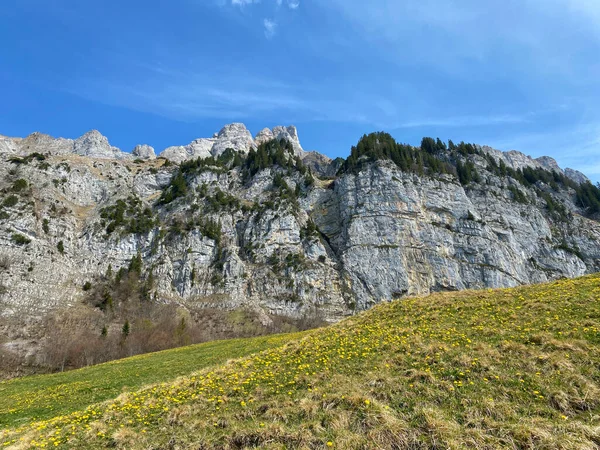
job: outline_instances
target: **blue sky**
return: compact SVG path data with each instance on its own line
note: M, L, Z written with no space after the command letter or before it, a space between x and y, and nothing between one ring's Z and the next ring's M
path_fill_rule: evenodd
M24 136L36 130L72 139L95 127L108 137L112 144L129 151L138 143L149 143L159 151L170 145L185 144L198 137L209 137L226 123L242 121L255 133L265 126L296 124L304 148L318 150L332 157L344 156L363 133L385 129L401 141L418 145L422 135L487 144L503 150L517 149L533 156L552 155L563 166L578 168L598 182L600 175L600 4L599 0L181 0L164 1L4 0L0 9L0 135Z

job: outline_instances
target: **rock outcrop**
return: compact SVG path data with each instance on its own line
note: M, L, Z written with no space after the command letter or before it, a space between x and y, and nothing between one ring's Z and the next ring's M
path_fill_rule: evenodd
M590 181L588 177L586 176L581 172L570 168L566 168L564 171L565 176L566 176L577 183L582 184Z
M218 134L216 141L211 151L213 156L218 157L228 149L231 149L242 154L246 154L253 148L257 148L251 133L247 129L244 124L238 123L234 123L225 126Z
M50 154L55 155L69 154L74 152L74 140L61 138L56 139L46 134L35 132L23 139L12 141L16 143L17 153L24 156L43 149Z
M559 173L563 173L563 172L554 158L546 156L541 156L543 157L536 158L535 161L539 163L544 169L552 171L555 171Z
M450 178L430 179L400 172L392 164L378 163L355 175L345 176L336 182L334 191L325 195L327 201L316 210L326 210L328 214L314 216L317 226L326 233L341 261L361 310L383 299L390 299L409 294L423 294L431 291L513 286L545 281L556 276L572 277L600 269L600 228L598 223L578 216L563 230L589 226L592 233L577 233L576 244L571 245L582 253L561 247L552 228L558 225L547 219L542 210L513 202L509 193L496 185L483 185L467 190Z
M17 144L20 140L21 139L16 139L3 136L0 136L0 153L11 154L15 154L18 150L18 144Z
M258 145L265 143L274 139L274 135L272 130L268 128L264 128L256 135L255 139L255 143Z
M159 156L177 163L190 159L205 158L212 156L217 157L224 153L228 148L242 154L247 154L251 149L255 149L257 145L244 124L238 123L234 123L225 126L216 135L211 138L200 138L195 140L186 146L178 146L170 147L161 152Z
M258 145L273 139L283 139L289 141L292 145L297 156L304 157L305 153L300 143L296 127L292 125L287 127L281 126L277 126L272 129L266 128L262 129L255 137L255 144ZM324 155L320 155L326 158Z
M500 151L487 146L482 146L482 150L498 159L503 161L509 168L516 170L522 169L526 167L530 167L536 169L542 169L550 171L554 171L564 175L576 182L580 184L590 181L585 175L578 171L569 168L561 169L555 159L547 156L543 156L535 159L521 152L513 150L506 152Z
M88 132L73 142L73 152L78 155L82 156L93 157L91 158L125 159L131 156L131 155L122 152L117 148L110 145L108 139L97 130L93 130Z
M137 158L149 160L156 159L155 151L154 148L148 145L138 145L133 149L132 154L133 156Z
M188 165L187 172L178 174L179 166L154 158L153 148L139 145L130 156L109 145L107 139L95 130L74 141L34 134L24 139L0 138L0 316L22 321L40 317L57 308L78 304L86 295L82 285L99 281L109 268L125 270L139 253L143 264L142 277L153 276L152 298L160 302L175 302L188 308L247 308L295 317L316 313L330 322L390 298L433 291L513 286L561 277L573 277L600 270L600 223L578 205L571 187L555 191L542 183L529 187L485 169L485 157L471 156L481 179L464 186L452 173L424 174L403 171L388 159L367 163L354 171L341 171L343 162L302 150L295 127L264 129L254 139L242 124L231 124L212 138L198 139L187 145L165 149L160 156L177 163L193 158L209 158L232 148L245 162L249 151L269 139L289 139L294 150L285 164L267 167L256 164L226 166ZM562 171L551 158L533 159L519 152L504 153L480 147L511 168L535 167L558 171L575 180L575 171ZM14 156L35 153L37 157L14 161ZM563 205L558 216L555 205Z
M287 127L279 126L275 127L272 131L275 138L280 139L284 139L292 143L295 153L299 156L303 156L304 152L302 147L300 143L296 127L292 125Z
M180 163L189 159L206 158L212 156L211 152L216 140L214 139L198 139L185 146L175 146L169 147L159 154L159 157L164 158L176 163Z

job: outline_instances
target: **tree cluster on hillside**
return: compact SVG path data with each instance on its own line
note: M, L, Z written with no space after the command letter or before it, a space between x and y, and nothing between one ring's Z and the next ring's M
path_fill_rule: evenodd
M574 203L590 214L600 213L600 186L596 186L588 182L580 184L572 180L562 173L541 168L526 167L516 170L508 167L504 161L496 158L475 145L462 142L457 145L450 140L447 144L439 139L428 137L422 139L420 147L397 143L389 133L377 132L362 136L357 145L352 147L350 155L341 166L337 175L345 173L358 173L365 165L378 160L392 160L402 171L421 175L454 174L460 183L465 186L471 183L480 183L482 178L470 156L476 155L486 160L488 171L501 178L510 177L529 189L541 182L547 185L556 192L569 189L574 191ZM546 201L547 209L563 218L567 215L565 206L549 195L542 195L538 188L538 195ZM511 191L516 202L527 203L527 198L514 187Z
M589 210L592 213L600 213L600 183L596 186L592 185L589 181L585 183L580 185L579 184L576 190L576 200L578 205Z
M293 145L288 141L284 139L274 139L260 144L256 150L251 149L242 166L243 179L248 180L261 170L271 167L277 166L289 170L296 169L303 175L307 174L308 170L300 158L294 154Z
M463 164L459 159L456 163L456 168L457 176L459 180L462 185L467 185L473 182L478 183L482 180L472 161L467 161Z
M95 307L108 314L121 313L127 309L129 305L133 304L138 301L146 301L151 299L151 294L154 287L154 279L151 268L143 278L143 259L139 253L131 259L128 267L121 267L115 273L110 265L106 274L95 282L89 284L87 290L86 303Z
M155 216L151 207L144 207L140 199L134 196L130 196L127 200L120 199L113 205L105 207L100 211L101 225L106 228L107 235L119 229L123 230L125 233L138 234L147 233L160 223Z
M452 175L464 186L481 183L483 179L479 167L483 164L489 172L501 178L511 178L528 188L533 188L539 197L545 201L548 212L560 220L568 217L568 209L560 202L560 197L550 195L548 189L540 185L541 182L555 192L572 190L574 203L588 214L600 214L600 188L589 183L578 184L561 173L540 168L526 167L514 170L501 159L496 158L476 145L463 142L456 144L450 140L446 143L438 138L424 137L419 147L399 143L388 133L378 132L362 136L356 146L352 147L350 155L340 165L337 176L347 173L357 173L368 164L380 160L390 160L402 171L423 176ZM275 168L273 190L279 200L289 200L295 205L300 194L315 183L311 172L294 152L292 144L285 140L274 139L260 145L244 156L230 149L217 158L196 159L182 163L173 178L169 187L163 191L160 202L166 204L189 193L188 184L191 176L205 170L224 171L239 167L242 177L242 182L246 182L263 169ZM229 193L218 190L213 196L205 192L203 196L209 212L240 208L241 202ZM285 180L284 173L291 177L293 170L305 176L304 185L296 183L295 189L290 188ZM514 201L525 204L531 201L522 191L509 184ZM115 223L119 223L119 214Z
M293 145L285 139L273 139L258 146L257 150L251 149L246 157L232 149L228 149L218 157L200 158L182 162L173 177L170 184L163 192L159 200L159 204L168 204L175 200L186 196L189 192L189 182L192 177L206 170L216 171L221 173L238 167L241 168L242 180L246 182L261 170L272 167L281 167L289 172L296 170L305 176L307 186L311 185L314 181L309 169L304 164L300 158L294 154ZM210 205L215 211L221 205L225 205L226 200L221 194L221 198L214 198Z
M514 169L508 166L501 160L496 160L491 154L486 154L487 164L487 170L500 177L509 177L514 179L524 186L529 188L534 186L541 182L549 186L552 190L557 191L564 189L571 189L576 193L574 198L576 205L582 208L591 214L595 214L600 213L600 187L594 185L589 182L579 184L561 173L541 168L525 167L521 169ZM557 203L552 200L548 203L548 196L544 196L550 210L556 209L552 203ZM558 209L565 207L561 204Z
M168 204L178 198L185 197L188 193L188 182L192 177L208 170L221 173L243 165L244 160L240 153L229 148L222 154L218 157L198 158L182 162L171 180L170 184L163 192L159 200L159 204Z
M448 174L446 173L456 174L455 168L450 163L439 158L439 154L448 148L440 139L423 138L420 149L406 144L397 143L390 134L383 132L377 132L362 136L357 145L352 147L351 153L337 173L357 173L364 165L377 160L392 160L402 171L415 173L421 176L425 175Z

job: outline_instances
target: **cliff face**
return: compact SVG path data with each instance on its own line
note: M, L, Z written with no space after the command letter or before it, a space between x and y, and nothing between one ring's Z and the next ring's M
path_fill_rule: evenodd
M381 163L373 165L354 176L346 176L338 180L328 201L336 205L322 214L314 214L317 225L329 235L342 263L344 275L349 279L361 309L381 300L408 294L418 294L441 290L455 290L473 288L493 288L540 282L557 277L574 277L599 268L600 248L600 228L596 222L575 215L566 223L556 223L545 216L542 205L521 204L514 202L510 192L495 184L491 176L488 183L465 189L448 175L435 179L401 173L389 164ZM560 248L564 236L568 236L572 246ZM579 256L564 248L579 248Z
M24 139L0 138L0 249L1 317L23 322L39 318L56 308L76 305L85 297L84 284L97 282L109 269L127 268L134 257L141 255L143 277L153 274L152 299L161 302L176 302L186 307L234 309L240 307L295 317L316 313L330 322L384 300L431 291L513 286L561 277L573 277L600 270L600 223L582 214L569 188L554 190L540 182L533 188L488 171L484 157L470 156L482 179L464 186L451 174L418 175L400 170L392 161L381 160L362 165L362 169L333 177L341 163L302 150L294 127L260 131L255 142L242 124L233 124L210 139L200 139L184 147L171 147L154 159L154 150L147 146L137 146L134 157L110 146L106 139L95 131L73 142L36 134ZM250 170L244 159L252 157L258 146L277 136L290 140L287 163ZM552 166L550 159L534 160L516 152L509 154L481 148L514 168ZM218 162L190 167L174 164L194 158L223 157L229 148L241 158L237 164ZM542 192L564 206L566 213L560 218L550 213ZM181 177L184 191L177 189L176 177Z

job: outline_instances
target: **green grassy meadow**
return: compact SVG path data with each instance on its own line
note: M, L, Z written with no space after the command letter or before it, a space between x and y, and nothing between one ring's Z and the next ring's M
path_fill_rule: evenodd
M172 373L169 364L190 349L181 349L87 369L93 384L106 385L106 402L89 394L76 373L37 377L0 385L1 407L17 409L13 416L2 413L6 429L0 433L0 445L7 448L230 449L568 449L600 449L600 274L586 277L512 289L454 292L404 299L384 304L335 325L302 335L262 338L242 349L243 341L222 342L195 347L199 355L174 364ZM28 422L34 411L21 413L18 398L27 398L31 394L41 406L56 403L56 410L35 413L45 420ZM128 392L121 393L123 383L108 383L121 364L123 378L130 381ZM52 397L61 383L66 394L79 397L74 403ZM240 358L224 362L233 356L209 355L230 347L238 349ZM62 375L62 383L46 381ZM13 400L3 400L9 390Z
M92 404L116 397L123 392L135 390L145 385L169 381L192 372L223 363L230 359L237 358L278 346L300 335L291 334L242 339L216 341L127 358L81 369L47 375L40 375L14 379L0 383L0 428L15 427L34 421L43 420L81 410Z

